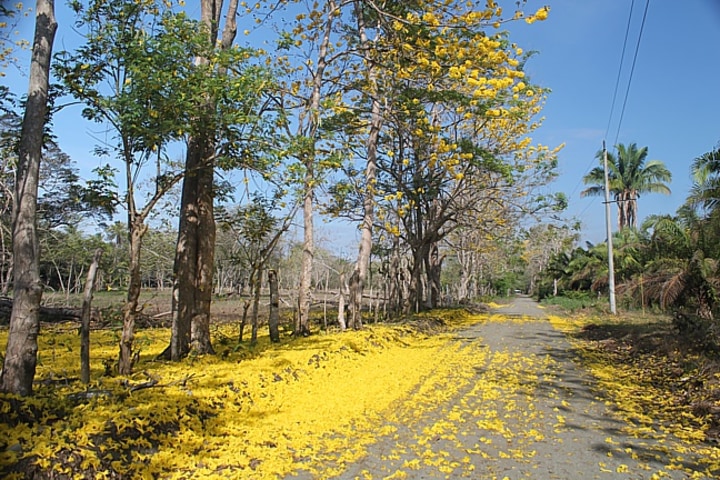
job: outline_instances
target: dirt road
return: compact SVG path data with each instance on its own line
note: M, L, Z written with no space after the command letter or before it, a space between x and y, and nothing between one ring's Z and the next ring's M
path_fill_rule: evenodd
M510 479L532 478L543 479L614 479L691 478L707 478L693 461L680 457L670 440L651 441L652 433L628 431L628 425L613 413L613 408L593 387L593 379L574 362L572 348L561 333L553 329L540 308L531 299L519 296L508 306L498 309L492 320L478 324L460 333L457 340L476 352L475 381L447 401L416 417L410 413L396 423L394 433L378 437L365 458L353 465L337 478L345 479L384 478L435 479L443 478Z

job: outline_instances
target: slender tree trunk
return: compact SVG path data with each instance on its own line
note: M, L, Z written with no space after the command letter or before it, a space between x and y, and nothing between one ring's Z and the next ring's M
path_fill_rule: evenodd
M14 296L6 351L0 379L0 390L25 396L31 394L37 359L37 340L39 333L39 310L42 297L42 289L39 272L39 248L36 229L36 219L39 172L42 153L44 126L47 120L50 61L57 24L55 18L53 0L38 0L36 4L36 21L33 45L28 95L22 127L18 163L16 170L13 212L13 250Z
M279 322L279 289L277 272L271 269L268 273L269 290L270 298L270 306L268 326L269 326L269 334L271 342L276 343L280 343Z
M365 172L365 189L363 203L363 218L361 228L361 240L355 269L351 277L349 286L350 294L350 319L348 323L350 328L358 329L362 327L362 304L363 292L367 279L372 247L372 227L374 222L375 186L377 166L377 146L382 125L381 105L377 85L377 70L370 55L370 43L367 36L365 20L360 1L355 1L355 12L358 19L358 23L361 47L367 68L367 76L371 98L371 109L370 126L366 149L367 155L367 162Z
M238 342L241 343L243 340L244 328L247 322L248 311L249 311L251 304L251 299L246 299L243 303L243 310L239 330Z
M631 192L629 195L628 208L628 226L635 228L637 228L637 211L638 207L637 202L637 196L635 192Z
M129 279L127 299L123 309L123 326L121 336L118 366L118 373L122 375L129 375L132 371L134 361L133 356L133 347L135 324L138 311L138 307L141 290L141 268L140 257L143 237L146 232L148 227L138 218L130 220L129 263Z
M7 296L12 277L13 271L13 264L12 266L13 258L11 254L9 257L9 266L2 280L2 287L0 290L0 296Z
M7 296L12 275L12 264L13 260L12 255L12 249L8 244L8 236L4 225L0 225L0 290L0 296ZM9 209L3 208L2 213L5 214L9 212L12 217L12 206ZM14 195L6 189L5 193L9 199L14 198Z
M304 231L302 261L298 299L299 306L297 327L295 334L301 336L306 336L310 334L310 323L309 319L312 296L312 278L314 255L314 229L313 220L315 179L315 166L316 156L315 143L320 124L321 90L323 83L330 43L333 19L337 13L337 8L334 0L327 0L327 16L325 28L319 49L316 69L313 73L311 94L306 118L309 123L306 136L311 140L309 150L303 153L302 160L305 167L305 174L303 182L304 195L303 200L303 219Z
M299 308L298 328L295 334L299 336L306 336L310 334L310 307L312 299L312 292L311 283L314 255L314 232L313 215L314 189L313 185L314 179L312 161L308 161L306 168L307 168L305 182L305 197L303 203L303 216L304 234L302 258L302 263L298 296Z
M345 316L345 273L340 273L340 284L338 292L338 313L337 318L339 327L344 331L347 327Z
M263 270L257 269L253 272L254 281L251 289L252 295L251 330L251 345L257 344L259 313L259 305L261 293L262 271Z
M95 252L91 265L88 272L84 291L84 295L81 314L81 329L80 333L81 339L81 381L87 385L90 380L90 327L91 305L99 263L102 253L102 249L98 248Z
M393 247L388 269L389 285L388 292L386 296L391 313L400 312L405 304L406 297L404 291L404 281L401 269L402 265L399 248L399 240L396 236L393 241Z

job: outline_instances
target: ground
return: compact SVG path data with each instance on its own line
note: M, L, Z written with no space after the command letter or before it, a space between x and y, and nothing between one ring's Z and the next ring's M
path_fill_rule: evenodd
M552 326L544 312L529 298L517 296L511 304L496 311L499 315L491 321L479 323L462 331L458 337L464 348L475 350L474 378L460 391L418 416L411 404L391 418L395 429L389 435L381 436L368 450L368 455L337 477L343 479L366 478L409 478L416 479L461 478L513 479L526 478L556 479L595 478L711 478L720 472L707 464L709 459L687 452L685 439L677 438L663 426L647 419L629 418L621 413L612 398L598 386L597 379L578 364L581 360L563 334Z
M0 478L236 478L337 479L536 478L719 478L720 452L715 443L720 394L715 360L688 347L689 343L676 335L668 321L634 323L624 316L615 319L552 315L527 297L517 296L506 306L494 306L492 311L447 310L391 325L368 325L360 332L340 332L331 326L307 338L294 339L286 329L281 345L270 345L263 336L258 345L237 344L236 320L213 329L217 356L190 358L178 364L154 360L167 343L167 328L139 330L135 341L142 350L136 374L129 378L113 377L104 366L116 356L117 340L112 329L93 331L93 381L87 388L77 381L77 327L71 323L45 326L41 341L36 398L26 400L0 396ZM223 314L237 319L237 305L227 302Z

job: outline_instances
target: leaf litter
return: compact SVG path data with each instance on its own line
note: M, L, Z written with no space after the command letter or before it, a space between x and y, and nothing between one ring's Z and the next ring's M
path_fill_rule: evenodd
M513 322L518 327L533 320L448 309L394 324L369 326L362 331L321 333L300 340L286 336L280 345L273 346L262 336L257 346L234 346L237 333L231 324L217 327L214 338L221 355L188 358L176 364L154 360L170 339L168 329L149 329L138 332L138 344L143 347L135 375L127 379L109 376L105 365L116 357L117 333L107 329L92 333L92 384L87 388L79 383L79 345L75 327L42 330L35 396L28 398L0 395L0 475L4 478L303 478L411 478L419 471L433 471L438 478L503 478L494 465L510 459L532 472L540 444L573 428L566 420L567 399L559 389L542 390L553 378L556 361L551 355L503 350L491 351L480 341L458 341L454 332L480 322ZM720 473L720 449L708 439L708 430L715 425L709 418L716 402L699 411L691 400L678 402L676 369L656 357L635 357L633 362L597 347L596 341L582 338L583 321L551 317L554 327L572 335L582 362L599 381L601 400L611 403L623 419L626 433L660 442L669 461L661 470L648 467L647 478L671 477L674 471L704 479ZM597 472L624 473L629 468L618 460L623 455L643 463L643 452L634 452L611 436L599 440L607 445L607 461L598 462ZM539 394L553 398L552 411L537 406ZM393 439L373 461L379 439ZM688 470L688 458L700 459L702 469ZM673 377L666 382L658 382L657 372Z

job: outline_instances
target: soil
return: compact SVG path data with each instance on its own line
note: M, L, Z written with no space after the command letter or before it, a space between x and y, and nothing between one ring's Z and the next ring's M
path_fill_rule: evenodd
M458 334L458 341L476 349L486 364L476 367L478 380L496 385L502 394L492 398L482 391L467 389L420 418L407 418L393 434L378 438L364 459L348 468L339 479L386 478L436 479L445 478L515 479L527 478L550 479L578 479L712 478L701 473L704 469L697 460L685 456L679 461L670 437L650 434L636 435L614 410L612 404L595 388L596 382L576 361L576 354L564 335L553 328L542 311L531 298L519 296L508 306L497 310L507 320L485 322L473 326ZM459 433L452 437L439 435L428 444L417 446L417 439L440 422L451 422L458 418L466 418L454 428ZM423 460L428 457L428 449L445 456L450 467L442 469ZM537 379L515 388L504 388L518 377ZM533 317L535 321L516 321L516 317ZM506 369L496 367L504 359ZM290 478L307 478L300 474Z

